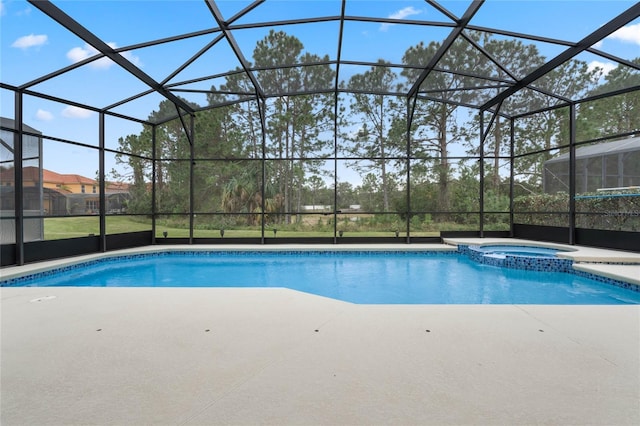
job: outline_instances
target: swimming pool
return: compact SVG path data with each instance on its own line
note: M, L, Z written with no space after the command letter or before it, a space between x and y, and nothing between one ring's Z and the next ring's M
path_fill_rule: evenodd
M167 252L112 258L66 268L63 272L46 274L10 281L10 285L51 287L60 286L131 287L282 287L359 304L640 304L640 293L569 273L508 269L478 263L456 252L445 253L431 252L303 252Z

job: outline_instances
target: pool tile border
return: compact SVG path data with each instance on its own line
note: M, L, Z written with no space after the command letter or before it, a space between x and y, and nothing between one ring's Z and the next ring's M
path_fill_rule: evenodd
M573 269L572 273L578 276L585 278L592 279L599 282L610 285L630 290L636 292L640 292L640 285L619 280L607 277L584 271Z
M0 280L0 287L9 287L22 286L25 282L34 281L49 276L78 269L106 263L122 263L130 260L161 257L189 257L193 256L204 257L243 256L249 257L269 255L270 254L304 256L333 256L342 255L371 256L395 254L403 256L407 255L446 256L457 256L458 252L454 250L440 251L405 251L383 250L369 251L365 250L349 251L313 250L260 251L230 250L221 251L211 250L169 250L165 251L119 255L83 261L69 265L54 268L4 280Z

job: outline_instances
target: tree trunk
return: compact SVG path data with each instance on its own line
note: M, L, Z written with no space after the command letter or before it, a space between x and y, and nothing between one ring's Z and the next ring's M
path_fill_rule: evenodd
M380 121L378 127L378 142L380 147L381 167L381 174L383 190L383 208L385 212L389 211L388 182L387 172L386 167L386 156L384 134L384 97L381 97L380 108L380 116L379 114Z
M287 119L285 122L285 167L285 180L284 203L286 212L285 219L286 224L291 224L291 197L292 175L291 171L292 167L292 161L290 154L293 142L291 139L294 135L290 133L290 126ZM288 97L286 107L284 110L286 114L288 111Z
M438 137L440 156L440 167L438 172L440 189L439 196L439 211L448 212L450 208L449 191L448 182L449 184L449 166L447 144L447 106L442 104L440 115Z

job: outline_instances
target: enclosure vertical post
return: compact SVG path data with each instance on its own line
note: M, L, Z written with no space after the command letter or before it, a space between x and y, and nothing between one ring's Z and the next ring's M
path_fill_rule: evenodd
M622 153L618 153L617 158L617 166L618 174L617 187L623 187L625 186L624 175L625 177L624 162L624 154Z
M512 117L510 120L510 168L509 191L509 235L511 238L514 237L514 182L515 184L514 175L515 167L514 163L515 143L515 129L514 120Z
M261 244L265 244L265 223L266 217L265 212L266 202L265 198L266 192L265 188L266 182L266 116L265 112L266 106L266 101L258 97L257 101L260 120L261 128L261 166L262 164L261 173L262 173L261 180L261 189L260 187L261 195Z
M411 99L407 98L407 115L406 142L407 146L406 150L407 160L407 175L406 177L407 181L406 186L407 190L406 199L407 210L406 219L406 242L411 243L410 229L411 217L412 208L411 210L411 176L410 172L411 164L411 128L417 100L417 94L413 96L413 103L411 104Z
M479 119L480 125L480 134L479 157L479 234L480 238L484 238L484 144L485 140L484 123L484 111L480 111L480 115Z
M334 185L333 196L333 210L332 214L333 218L333 244L337 244L338 241L337 236L337 212L338 208L337 204L338 200L338 159L337 161L338 153L338 95L337 90L334 94L334 151L333 155L334 165L334 177L333 181Z
M195 177L194 179L195 165L195 134L194 130L195 124L194 125L195 120L194 115L190 115L189 140L190 138L190 159L189 163L190 177L189 208L189 244L193 244L194 224L194 208L195 204L194 195L195 197L194 185Z
M105 175L105 114L101 111L99 115L99 175L99 218L100 240L100 252L106 252L107 248L106 241L106 196L105 192L106 188Z
M17 265L24 265L24 231L23 176L23 93L18 90L15 94L15 104L14 109L15 121L14 146L14 186L15 208L15 256Z
M334 88L333 95L334 93L334 189L333 193L334 197L333 220L333 241L336 245L338 241L337 236L337 212L338 208L337 204L338 200L338 125L338 114L339 110L338 106L339 96L338 96L340 84L340 67L342 55L342 50L345 18L346 0L342 0L341 5L337 51L337 58L335 71Z
M39 190L39 203L40 209L39 213L41 217L41 227L40 238L44 241L44 187L43 154L43 141L41 135L38 140L38 168L39 172L38 175L39 182L41 182Z
M152 190L151 199L152 225L152 234L151 243L156 245L156 219L157 213L156 204L156 192L157 168L156 161L157 163L156 152L156 124L152 125L152 133L151 131L152 138L152 151L151 155L152 161L152 173L151 192Z
M570 114L569 121L569 244L574 246L575 242L576 212L575 198L576 192L576 154L575 150L576 128L576 122L575 118L576 114L576 108L575 103L571 103L569 107Z

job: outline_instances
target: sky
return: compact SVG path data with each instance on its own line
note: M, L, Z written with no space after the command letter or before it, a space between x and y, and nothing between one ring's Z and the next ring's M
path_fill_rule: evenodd
M95 49L56 23L28 2L21 0L0 0L0 82L17 86L96 55ZM127 0L79 1L53 1L62 10L114 48L134 45L146 41L212 28L216 23L203 0L154 0L135 1ZM472 25L515 31L569 41L577 41L633 5L634 1L610 0L528 1L488 0L472 20ZM99 59L55 78L33 86L32 90L74 100L79 103L105 107L149 88L108 59ZM375 62L380 57L400 63L405 50L421 41L444 40L450 31L448 27L424 27L374 23L349 22L345 24L341 58L347 60ZM24 122L50 136L97 145L98 114L89 110L31 97L24 97ZM124 53L125 58L157 81L161 81L215 37L217 33L165 45L132 50ZM340 1L268 0L233 24L244 24L319 16L335 16L340 14ZM401 18L451 23L447 17L421 0L368 1L349 0L345 14L353 16ZM63 173L77 173L94 178L97 156L90 149L53 144L45 152L45 167ZM301 39L305 51L335 59L338 45L338 22L327 22L301 26L276 27ZM223 41L169 82L182 81L200 76L221 73L237 67L238 63L228 43ZM627 60L640 57L640 19L637 19L594 47ZM164 98L154 94L114 109L118 113L145 119ZM113 118L107 118L107 147L116 148L118 137L139 133L141 126L136 123ZM250 54L256 42L266 35L270 28L234 31L239 47ZM218 1L221 14L227 19L251 3L243 0ZM12 92L0 89L0 114L13 117L14 102ZM608 72L616 65L606 58L584 53L579 58ZM456 0L440 2L453 14L461 16L470 2ZM551 59L565 48L543 43L536 43L541 52ZM192 85L196 89L224 83L223 78ZM341 80L360 70L345 66L341 70ZM204 105L205 96L181 94L193 101Z

